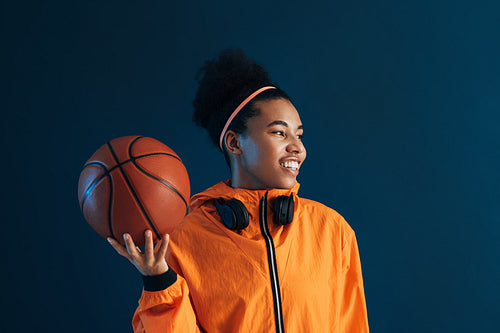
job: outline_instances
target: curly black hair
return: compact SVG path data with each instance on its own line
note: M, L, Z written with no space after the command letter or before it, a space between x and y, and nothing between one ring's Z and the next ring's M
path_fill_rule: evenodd
M194 108L193 119L196 124L206 129L213 143L219 147L219 137L227 120L238 105L255 91L265 86L273 86L277 88L264 91L251 100L238 114L232 122L228 129L238 133L244 133L247 128L247 120L261 113L255 106L255 102L282 98L290 101L290 97L274 83L272 82L268 73L263 67L247 57L241 49L226 49L221 52L217 58L206 61L204 66L199 70L196 78L199 84L193 104ZM224 149L224 153L227 162L227 155Z

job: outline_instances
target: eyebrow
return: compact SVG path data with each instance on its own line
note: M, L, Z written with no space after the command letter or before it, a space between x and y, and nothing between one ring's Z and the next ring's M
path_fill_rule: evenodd
M279 120L275 120L277 121L274 121L268 124L266 127L270 127L276 125L282 125L286 127L288 127L288 125L285 121ZM303 129L303 125L299 125L297 129Z

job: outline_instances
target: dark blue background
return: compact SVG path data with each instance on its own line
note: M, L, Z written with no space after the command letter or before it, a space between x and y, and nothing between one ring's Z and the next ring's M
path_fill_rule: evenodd
M2 164L2 249L1 280L2 330L44 332L130 332L130 323L142 286L138 273L87 225L78 209L77 183L82 165L98 147L114 137L139 134L159 139L177 151L188 168L194 194L230 176L222 157L208 142L206 134L191 122L191 103L196 89L195 74L204 61L227 47L240 47L268 69L274 79L291 95L304 123L308 158L300 173L301 195L325 203L342 213L358 234L371 332L488 332L498 328L499 284L499 211L500 7L497 1L310 1L297 4L286 1L219 2L113 1L19 1L1 5L2 43L1 104Z

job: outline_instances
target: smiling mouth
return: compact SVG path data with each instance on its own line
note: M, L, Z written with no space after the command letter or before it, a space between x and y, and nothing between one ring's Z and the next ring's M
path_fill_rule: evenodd
M298 162L294 161L286 161L288 162L284 162L280 163L280 165L286 168L290 169L294 171L296 171L299 169L299 165Z

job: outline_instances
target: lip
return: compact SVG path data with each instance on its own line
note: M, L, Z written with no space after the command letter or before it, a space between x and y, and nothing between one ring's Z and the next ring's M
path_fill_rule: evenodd
M294 175L292 176L297 176L299 173L300 168L301 164L301 160L297 158L288 158L280 160L280 166L282 168L288 173ZM298 166L297 170L293 170L293 169L282 166L281 163L285 163L283 162L297 162L299 167Z
M293 170L294 169L284 167L280 165L281 168L285 170L284 171L288 173L294 175L292 176L297 176L299 173L299 169Z
M289 161L297 162L299 165L300 168L301 161L300 159L293 157L289 158L285 158L279 161L280 164L286 162L291 162Z

